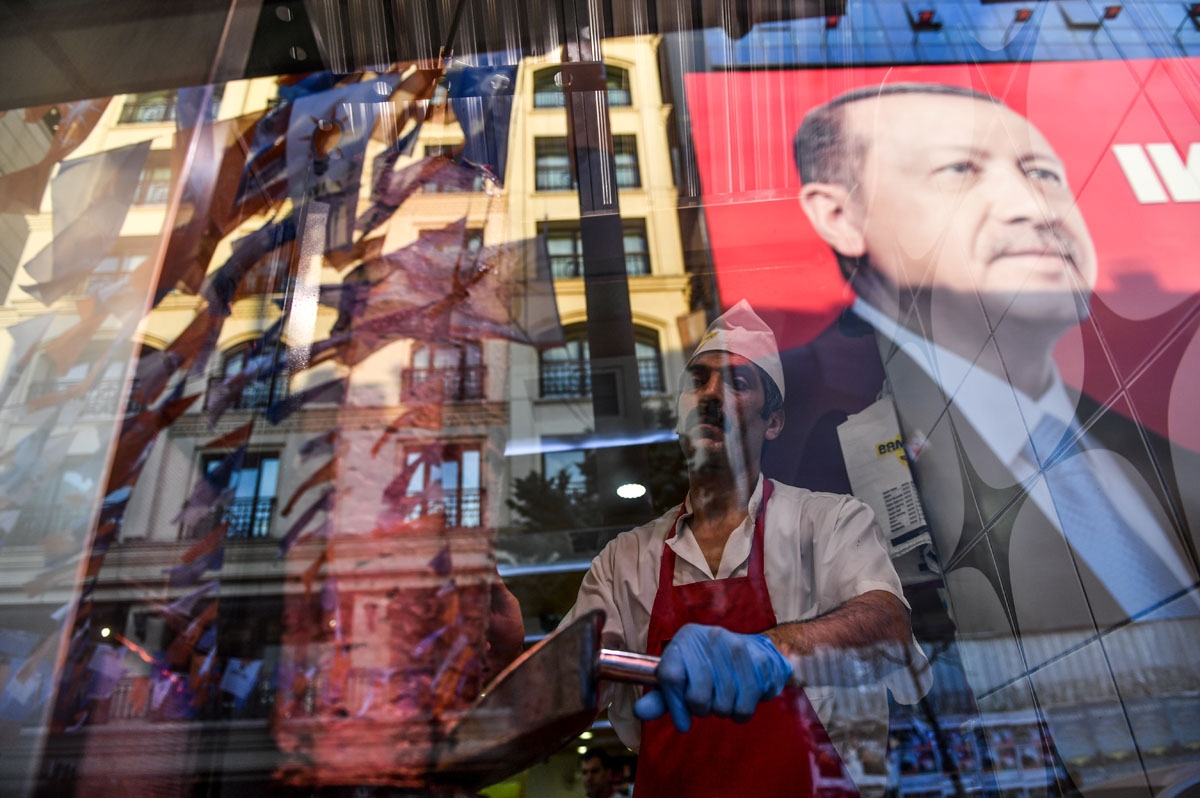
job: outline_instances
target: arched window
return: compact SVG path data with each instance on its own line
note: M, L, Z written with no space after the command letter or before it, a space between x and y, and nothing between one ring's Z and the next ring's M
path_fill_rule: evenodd
M556 78L562 67L552 66L535 73L534 80L534 108L560 108L565 106L565 96ZM605 78L609 105L613 107L631 106L631 95L629 74L627 70L611 65L605 65Z
M586 324L576 324L565 329L566 342L564 346L546 350L541 353L539 373L540 391L541 398L573 398L591 396L590 357ZM634 326L635 348L640 386L642 395L661 394L665 389L662 376L661 356L657 333L652 329Z

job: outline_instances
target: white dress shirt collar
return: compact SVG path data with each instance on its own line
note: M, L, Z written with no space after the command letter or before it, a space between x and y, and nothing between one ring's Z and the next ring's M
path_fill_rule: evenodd
M675 536L666 541L677 557L683 560L711 579L726 579L749 558L753 540L754 522L761 500L764 480L761 472L748 503L748 516L731 534L726 544L717 573L713 574L698 542L691 529L689 521L693 513L690 492L685 499L683 513L675 527Z

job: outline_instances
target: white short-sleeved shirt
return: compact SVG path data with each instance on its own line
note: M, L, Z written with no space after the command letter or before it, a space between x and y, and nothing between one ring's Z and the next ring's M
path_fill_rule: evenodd
M868 505L850 496L814 492L773 481L774 490L766 508L764 534L764 575L777 623L810 620L833 610L858 595L879 589L894 594L907 606L899 579L889 558L887 544ZM679 511L678 505L652 522L618 535L593 561L584 579L575 604L562 623L567 624L581 614L597 609L605 611L604 634L615 635L624 650L646 652L649 622L657 589L664 543L672 547L676 556L675 585L747 575L755 520L761 499L763 479L761 475L748 504L748 517L729 537L717 573L713 575L687 521L691 514L690 496L674 539L666 541ZM641 688L622 684L609 691L609 716L617 735L634 751L640 744L641 722L634 717L632 708ZM807 690L822 721L828 721L815 690ZM921 656L914 640L914 653Z

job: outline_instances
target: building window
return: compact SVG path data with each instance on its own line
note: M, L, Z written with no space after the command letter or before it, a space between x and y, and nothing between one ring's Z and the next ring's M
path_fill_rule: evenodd
M278 452L247 452L244 456L241 467L228 485L234 490L234 497L223 518L229 523L227 537L244 539L268 537L272 518L276 503L280 459ZM204 455L204 474L211 474L216 470L229 453Z
M168 202L171 180L170 151L158 150L150 152L140 175L133 202L134 205L164 205Z
M536 73L534 79L534 108L562 108L565 104L565 95L555 78L562 68L556 66L544 69ZM609 106L631 106L631 95L629 74L627 70L610 65L605 65L605 73Z
M565 330L566 342L564 346L546 350L540 354L539 374L540 394L542 398L579 398L591 395L590 353L585 324L571 326ZM651 329L634 326L635 350L641 394L646 395L662 394L665 389L662 377L662 365L657 333Z
M637 153L636 137L632 135L613 135L616 172L616 183L619 188L636 188L641 186L640 174Z
M89 520L96 494L99 488L103 463L86 456L67 456L52 475L40 482L37 488L23 506L19 518L5 539L5 545L29 545L38 543L50 536L74 530ZM11 473L15 474L25 468L32 468L35 464L16 464Z
M402 371L402 389L405 394L422 393L421 386L436 383L434 399L438 396L444 401L478 401L484 398L485 367L482 360L482 348L479 342L468 342L460 344L422 345L413 352L412 367Z
M427 193L454 193L481 192L485 190L485 177L479 169L473 169L469 180L464 180L466 167L442 169L422 185L422 192ZM424 157L443 155L452 159L458 156L462 148L461 144L436 144L424 146Z
M547 452L543 454L543 473L546 478L552 481L557 480L559 474L565 472L567 493L574 496L583 496L587 494L587 479L583 470L585 459L585 452L578 449L561 451Z
M582 277L584 273L581 233L578 222L544 223L540 232L546 236L548 254L550 259L552 275L555 279L566 279ZM647 234L644 219L627 219L622 221L626 273L630 276L644 276L650 274Z
M535 190L540 191L562 191L575 190L577 186L566 137L537 137L535 141ZM641 186L637 155L636 135L617 135L613 137L616 169L616 181L618 188L636 188Z
M626 220L623 224L623 238L626 268L627 274L631 276L644 276L650 274L647 234L644 220Z
M219 373L210 378L206 398L206 408L211 405L221 385L248 368L257 369L262 366L261 358L270 358L273 354L280 366L271 374L262 374L260 378L252 377L246 381L239 394L227 405L228 409L242 410L263 409L287 396L290 386L290 375L285 366L285 348L280 344L276 353L267 352L252 356L253 342L232 349L224 355Z
M107 256L100 261L87 282L87 293L92 293L94 289L113 284L122 280L145 262L152 252L155 242L154 238L125 238L119 240Z
M573 169L570 160L566 137L537 137L535 141L535 190L540 191L567 191L575 189L577 184L574 178Z
M35 379L31 382L27 396L28 401L76 388L82 389L81 383L90 380L90 384L79 399L82 403L81 414L85 416L111 416L115 413L125 387L125 362L105 362L106 353L113 341L93 342L86 346L78 361L70 366L64 374L59 375L51 358L45 357L36 364ZM142 409L131 403L126 412L133 412ZM92 371L102 364L104 370L96 376Z
M176 121L178 106L178 93L172 89L135 94L127 98L119 116L119 124L163 123ZM224 86L218 85L213 87L212 102L209 107L207 118L210 122L217 117Z
M425 239L425 244L442 253L457 252L459 248L459 242L444 234L446 229L418 230L418 239ZM461 248L472 255L483 246L483 228L467 228L461 242Z
M442 448L440 462L430 462L426 452L421 450L407 452L405 461L408 466L417 465L410 478L407 490L407 518L413 519L444 511L447 527L478 527L482 525L481 448L478 444L466 445L450 445Z

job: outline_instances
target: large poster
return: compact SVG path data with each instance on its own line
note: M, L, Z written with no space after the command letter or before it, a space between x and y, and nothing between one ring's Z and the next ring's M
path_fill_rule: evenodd
M1164 742L1165 712L1145 703L1190 695L1198 681L1193 646L1197 636L1197 546L1200 524L1200 328L1200 59L931 66L688 75L685 85L721 304L747 299L774 327L784 349L788 425L766 455L766 473L793 484L842 492L853 490L842 448L883 399L895 404L896 435L872 428L879 457L909 462L943 576L968 681L985 716L1028 709L1043 711L1059 760L1082 787L1111 778L1093 766L1140 754L1145 765L1174 743Z

